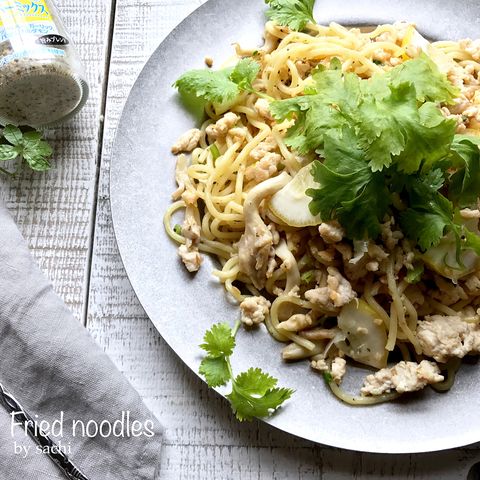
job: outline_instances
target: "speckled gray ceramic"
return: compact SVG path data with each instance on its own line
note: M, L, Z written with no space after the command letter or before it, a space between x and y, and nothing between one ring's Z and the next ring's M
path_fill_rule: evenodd
M213 322L227 321L233 324L238 315L236 307L228 302L222 288L211 278L212 261L206 260L200 272L194 276L187 274L178 260L175 246L167 237L162 226L162 217L174 188L174 160L169 147L181 133L192 127L195 121L181 106L171 85L180 74L191 68L202 68L205 55L213 56L217 65L232 54L232 43L238 41L244 45L260 45L264 8L263 0L210 0L177 27L159 47L148 62L132 90L119 125L112 159L111 190L113 220L121 255L131 282L145 310L163 337L188 366L196 373L201 357L198 347L204 332ZM280 359L281 344L274 342L262 328L254 333L240 332L233 362L236 369L260 365L279 378L280 384L297 389L294 398L267 422L287 432L328 445L363 451L396 453L434 451L480 441L480 366L464 365L453 388L448 394L437 394L430 390L404 401L366 408L346 406L335 399L326 388L321 376L310 370L306 362L286 365ZM404 0L400 1L372 0L317 0L315 15L319 22L335 21L346 24L369 25L400 20L414 21L424 35L433 39L454 39L479 36L480 30L480 8L475 0ZM346 386L355 389L361 379L354 372Z

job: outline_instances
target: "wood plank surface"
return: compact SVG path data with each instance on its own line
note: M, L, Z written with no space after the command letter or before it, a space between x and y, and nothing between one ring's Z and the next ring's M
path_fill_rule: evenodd
M89 271L89 251L91 243L92 216L96 186L98 143L107 46L109 37L112 0L57 0L57 4L62 13L66 25L83 61L90 89L90 96L86 105L77 117L61 127L49 131L47 135L54 149L53 168L45 173L37 173L27 170L14 179L0 175L0 192L25 237L40 266L53 282L55 288L79 320L85 305L87 278Z
M479 453L466 449L437 454L392 456L363 454L324 447L288 435L259 422L240 424L233 419L229 406L191 373L163 341L143 312L127 279L118 254L112 227L109 206L109 178L110 156L116 125L130 88L144 63L157 45L176 24L203 1L199 0L150 0L144 3L133 0L117 0L102 155L87 323L92 334L138 391L165 427L165 443L160 475L161 480L270 479L331 479L335 480L356 478L447 479L465 479L468 468Z

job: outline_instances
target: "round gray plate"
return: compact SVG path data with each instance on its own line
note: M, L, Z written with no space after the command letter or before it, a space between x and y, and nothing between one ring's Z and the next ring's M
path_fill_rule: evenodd
M211 276L213 262L207 258L200 272L194 276L187 274L179 261L175 246L164 233L162 218L174 189L174 159L169 148L179 135L198 122L183 109L171 84L186 70L203 67L204 56L212 55L218 65L234 53L231 44L238 41L243 45L260 45L265 7L263 1L211 0L183 21L158 48L146 65L131 92L118 128L111 169L111 201L114 226L121 255L129 278L140 301L159 332L185 363L196 373L202 356L198 346L206 329L216 322L227 321L233 324L238 315L238 307L229 303L222 288ZM464 365L453 388L448 394L437 394L429 390L401 401L367 408L346 406L335 399L327 389L321 376L310 370L306 362L286 365L280 359L281 344L272 340L263 327L255 332L240 331L233 361L236 371L252 366L261 366L278 378L281 385L295 388L296 393L284 408L267 421L278 428L304 438L332 446L371 452L399 453L435 451L480 441L480 367ZM317 0L315 16L320 23L332 21L353 25L371 25L399 20L414 21L425 36L435 39L456 39L477 36L479 31L479 8L476 1L422 0L385 1L381 0ZM360 381L354 372L346 387Z

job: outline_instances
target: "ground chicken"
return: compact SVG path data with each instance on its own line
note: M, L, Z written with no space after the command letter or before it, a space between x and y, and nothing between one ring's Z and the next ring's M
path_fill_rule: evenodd
M450 281L439 275L434 275L434 280L438 288L438 290L432 292L431 295L432 298L440 302L444 305L449 306L454 304L461 300L466 300L468 296L460 285L455 285Z
M267 120L273 120L273 117L271 116L270 109L270 105L269 101L263 98L260 98L255 102L254 107L255 109L259 115L261 117Z
M469 219L480 219L480 210L478 209L473 209L465 208L459 211L462 218Z
M474 274L467 278L464 285L469 293L476 296L480 295L480 279L478 276L478 274Z
M346 372L346 360L340 357L336 357L332 363L331 370L332 377L334 381L338 384L340 384Z
M206 132L208 136L212 139L216 139L221 138L226 136L230 129L234 127L241 117L232 112L228 112L221 118L215 123L210 125L206 128Z
M173 154L178 154L182 152L191 152L198 144L200 140L201 136L201 131L195 128L189 130L179 137L175 144L172 146L171 150Z
M374 374L368 375L361 390L362 395L379 395L395 391L399 393L411 392L423 389L426 385L441 382L445 379L440 373L439 367L433 362L423 360L418 364L414 362L408 362L402 361L391 368L385 368L380 370Z
M202 258L198 251L198 250L189 249L188 245L181 245L178 249L178 253L182 260L186 268L190 272L194 272L198 271L200 267L202 262Z
M457 357L461 358L468 354L476 354L480 353L480 324L465 322L460 316L453 316L433 315L431 316L426 316L424 320L419 322L417 328L417 337L425 355L432 357L437 361L442 362L446 362L451 357Z
M313 321L312 317L308 314L293 314L289 319L279 323L278 328L284 330L288 331L295 332L302 330L312 325Z
M308 74L312 69L312 65L308 62L307 61L297 60L295 63L298 72L302 78L307 78Z
M314 341L319 340L332 339L341 331L337 328L313 328L315 329L305 330L299 333L303 338Z
M316 370L323 372L325 372L329 370L329 367L325 359L321 359L317 360L312 360L310 364L311 367Z
M195 243L200 240L200 233L201 231L200 226L193 215L186 215L182 227L182 234L184 238L190 240Z
M375 272L379 270L379 262L375 261L371 261L371 262L366 263L365 268L366 270L371 272Z
M351 245L347 243L338 243L334 245L335 250L337 250L341 255L344 262L348 262L352 259L353 253Z
M187 202L185 213L185 219L182 226L182 234L185 239L185 244L180 246L178 249L178 253L182 260L185 266L189 272L195 272L199 270L202 262L202 258L199 253L198 246L200 242L200 234L201 232L199 215L198 210L194 204ZM184 198L185 193L189 193L185 191L181 198Z
M261 142L254 148L250 151L250 156L253 160L258 161L265 157L267 153L273 152L277 147L277 143L273 136L268 136L265 140Z
M250 327L254 325L257 325L263 322L269 313L269 309L272 304L262 296L251 296L242 301L240 305L241 315L241 322Z
M465 51L470 54L475 61L480 61L480 41L479 39L472 41L470 40L469 39L465 45Z
M242 127L234 127L230 129L228 133L232 138L234 142L243 142L245 139L247 135L248 130L246 128Z
M268 179L278 171L278 164L281 162L282 158L278 153L266 153L264 157L255 164L248 167L245 172L245 177L247 181L253 180L255 183L259 183Z
M392 228L394 225L394 219L392 216L390 219L381 225L381 234L383 242L386 246L388 250L393 250L398 243L404 236L399 230L393 230Z
M267 22L264 34L264 39L265 41L263 46L262 49L265 53L270 53L277 48L278 45L280 41L280 39L276 36L271 33L270 34L269 28L271 28L271 22Z
M347 304L356 297L356 293L348 281L340 273L335 267L328 267L327 272L328 270L327 287L319 287L305 292L305 298L314 305L326 308L328 310L339 308Z
M256 186L248 192L244 205L245 231L238 243L238 254L240 271L248 276L252 281L256 288L260 289L264 287L267 277L267 273L272 255L275 251L273 247L274 233L267 226L260 215L259 210L261 202L267 197L271 196L288 183L290 177L287 173L283 173Z
M320 235L325 242L325 243L330 244L337 243L341 242L345 234L345 232L338 222L334 221L329 222L324 222L320 224L318 228Z

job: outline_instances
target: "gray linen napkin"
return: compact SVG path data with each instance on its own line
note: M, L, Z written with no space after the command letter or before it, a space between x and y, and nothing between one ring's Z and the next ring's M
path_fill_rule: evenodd
M161 447L162 429L149 410L145 407L137 393L68 310L34 262L25 242L5 207L0 202L0 381L31 415L37 419L47 421L42 426L52 429L52 438L90 480L154 480L158 466ZM36 449L36 444L26 436L23 427L12 425L12 419L0 403L0 480L40 480L65 478L60 471L43 452ZM103 421L102 433L94 434Z

